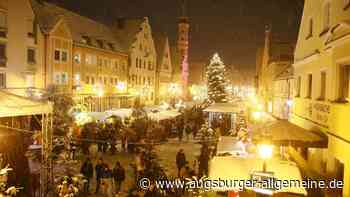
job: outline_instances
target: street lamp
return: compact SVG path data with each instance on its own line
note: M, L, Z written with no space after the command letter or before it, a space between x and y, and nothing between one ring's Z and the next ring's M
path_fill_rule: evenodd
M263 172L266 172L266 164L267 166L266 162L268 158L269 159L272 157L273 153L273 146L269 144L262 144L258 145L258 152L260 156L263 160Z

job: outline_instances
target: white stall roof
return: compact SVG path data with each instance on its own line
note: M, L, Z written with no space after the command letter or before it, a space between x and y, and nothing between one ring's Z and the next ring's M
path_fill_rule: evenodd
M231 157L215 157L210 161L209 178L211 180L218 180L218 179L231 181L232 180L250 180L251 174L255 171L262 171L264 161L254 156L246 157L247 158L230 156ZM275 176L272 176L278 180L295 180L302 181L301 173L295 163L288 161L284 161L277 159L272 159L267 161L266 170L268 172L273 172ZM279 193L283 192L288 193L292 193L304 195L308 195L304 187L285 187L275 192ZM239 186L234 187L233 183L232 185L228 187L227 186L212 188L217 191L237 191L240 189Z
M47 113L52 113L52 106L53 105L48 102L43 102L37 101L24 97L20 96L4 91L0 91L0 117L7 117L20 116L33 115Z

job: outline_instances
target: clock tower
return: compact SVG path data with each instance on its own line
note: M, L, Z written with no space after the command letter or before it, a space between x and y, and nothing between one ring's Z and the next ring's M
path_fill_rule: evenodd
M188 86L189 67L188 60L189 39L189 19L186 15L186 4L185 0L181 0L181 15L178 19L178 31L177 46L179 64L179 69L178 69L180 73L176 73L181 76L180 81L181 79L182 90L184 99L185 98L187 98Z

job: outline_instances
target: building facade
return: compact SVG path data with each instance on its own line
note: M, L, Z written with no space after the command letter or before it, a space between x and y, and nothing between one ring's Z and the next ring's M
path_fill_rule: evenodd
M126 105L127 94L127 68L128 54L122 47L121 43L117 40L111 28L105 25L57 6L53 4L32 0L33 9L40 27L43 33L43 54L45 58L43 66L44 73L43 78L45 88L53 86L66 93L71 93L77 103L84 104L89 111L104 111L109 109L121 107Z
M44 59L42 55L43 49L42 45L43 41L43 36L39 29L33 12L31 6L30 1L26 0L19 0L15 1L1 0L0 3L0 88L5 89L13 93L25 96L31 95L34 92L30 91L35 88L43 88L44 86L42 79L44 73L42 68Z
M283 71L276 77L275 78L273 82L273 104L272 109L273 107L272 114L273 116L279 118L277 119L289 120L292 114L293 97L294 87L293 89L294 81L293 73L293 69L290 65L290 67L288 67Z
M307 129L315 129L323 131L328 137L328 148L324 149L308 149L304 157L307 162L317 173L344 181L344 186L342 191L342 197L350 196L350 136L348 120L350 112L349 95L350 35L349 21L350 17L350 2L342 0L306 0L304 6L304 10L295 53L294 71L295 85L295 89L292 122ZM331 196L341 196L339 193L335 193Z
M156 74L157 56L151 28L148 18L144 16L144 18L119 18L113 28L117 36L123 39L123 44L129 55L128 66L128 89L133 93L139 96L144 103L150 105L154 104L155 100L156 90L156 83L155 85Z
M169 42L167 35L160 33L154 36L157 55L156 81L156 103L159 103L163 101L168 101L170 100L172 95L171 94L170 90L172 85L172 77L173 71L171 58L171 54Z
M274 80L285 70L292 65L293 59L293 52L294 48L293 41L290 41L290 38L288 38L279 34L272 34L271 30L268 26L265 31L265 41L263 51L259 53L261 54L261 59L256 61L261 63L261 65L257 65L258 75L258 94L262 100L264 107L266 111L272 114L274 106L273 102L274 88Z

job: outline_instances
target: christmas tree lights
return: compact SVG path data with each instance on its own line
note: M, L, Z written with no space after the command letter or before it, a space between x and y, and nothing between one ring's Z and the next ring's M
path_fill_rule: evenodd
M215 53L211 60L209 66L208 64L206 72L207 80L208 94L208 98L210 102L221 103L226 103L227 101L226 83L225 76L225 66L217 53Z

